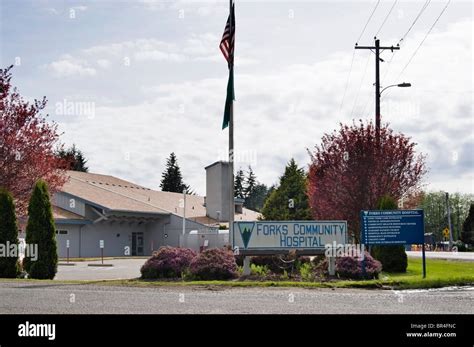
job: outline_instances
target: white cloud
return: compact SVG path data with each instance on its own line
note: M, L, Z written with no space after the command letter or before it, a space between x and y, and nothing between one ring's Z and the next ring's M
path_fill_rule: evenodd
M137 61L145 61L152 60L161 61L182 62L186 59L183 55L175 53L170 53L164 52L157 50L144 50L146 51L141 51L137 52L134 56Z
M109 60L105 59L98 59L97 61L97 65L102 68L106 69L110 67L111 64Z
M76 10L82 11L86 11L88 7L83 5L78 5L80 6L75 6L71 7L71 9Z
M81 76L79 77L95 76L97 71L93 68L88 66L85 62L75 59L68 55L67 55L58 60L44 66L47 69L52 72L55 77L60 77Z

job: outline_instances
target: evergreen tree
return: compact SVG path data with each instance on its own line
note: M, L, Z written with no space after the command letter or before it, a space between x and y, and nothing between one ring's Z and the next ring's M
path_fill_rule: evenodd
M189 194L193 193L188 185L184 184L182 176L177 160L176 156L174 152L172 152L167 160L166 168L162 175L162 179L160 185L162 191L181 193L185 190Z
M466 218L463 224L463 230L461 234L461 240L465 243L470 245L474 245L474 204L471 203L468 216Z
M74 143L71 148L65 149L61 149L56 152L56 156L57 156L65 161L64 165L64 169L83 172L88 172L88 167L86 166L87 160L79 149L76 148Z
M268 188L265 184L257 183L250 195L246 198L244 205L247 208L255 211L259 211L260 212L263 207L266 197L267 199L268 192Z
M266 201L262 210L262 213L265 220L311 220L312 218L309 206L307 194L307 176L303 169L298 167L294 159L291 159L285 169L284 175L280 178L280 182L278 188L274 189Z
M402 272L406 272L408 264L407 257L404 245L384 245L382 246L373 246L371 252L374 258L378 260L382 263L383 271L388 272L393 272L397 273ZM378 206L378 209L383 210L394 210L398 209L397 201L389 196L385 196L380 199Z
M247 176L245 180L245 188L244 193L245 197L249 197L252 193L254 189L257 184L256 176L253 171L253 170L250 165L248 168Z
M11 194L6 190L0 187L0 244L7 246L7 241L10 245L13 244L18 245L18 229L13 198ZM19 274L18 253L17 256L0 257L0 278L15 278Z
M238 170L235 177L234 188L234 195L235 197L244 199L245 198L244 187L245 179L243 170Z
M47 183L40 179L35 185L30 200L28 208L28 221L26 229L26 243L29 245L37 245L38 249L37 259L35 260L28 257L24 257L24 265L25 269L28 273L30 278L43 279L53 279L57 271L58 256L57 252L56 233L49 193Z

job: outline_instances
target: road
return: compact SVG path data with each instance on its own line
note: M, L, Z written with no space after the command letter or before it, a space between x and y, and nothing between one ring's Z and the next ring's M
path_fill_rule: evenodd
M76 262L74 266L59 265L57 274L55 278L57 280L97 280L120 279L127 279L141 277L140 270L141 266L145 263L146 259L111 259L109 260L105 260L104 263L114 265L110 267L106 267L88 266L88 264L101 264L101 261Z
M456 314L465 313L474 314L474 288L434 290L393 291L387 290L335 289L266 288L167 287L147 288L113 286L27 283L0 281L0 313L39 314L55 313L80 314L94 313L99 314L150 314L192 314L260 313L279 314L358 314L372 313L376 314L429 313L437 314L450 313Z
M467 261L474 261L474 252L435 252L431 251L429 252L425 252L426 258L437 259L462 260ZM409 257L422 257L422 252L420 251L408 251L406 252Z

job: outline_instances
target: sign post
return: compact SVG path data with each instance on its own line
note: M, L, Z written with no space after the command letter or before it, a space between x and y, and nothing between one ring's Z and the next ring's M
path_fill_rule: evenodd
M101 250L101 254L102 264L104 264L103 258L104 246L104 240L100 240L100 241L99 245Z
M368 245L395 245L418 244L422 244L423 278L426 278L426 266L424 238L424 214L423 210L364 210L360 212L361 226L361 239L363 244Z
M69 263L69 252L70 244L70 240L66 240L67 254L67 263Z

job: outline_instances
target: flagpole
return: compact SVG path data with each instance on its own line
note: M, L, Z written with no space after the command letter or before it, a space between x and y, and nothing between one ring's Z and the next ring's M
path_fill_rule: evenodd
M235 207L234 202L234 137L233 106L233 98L231 98L230 104L229 127L229 175L230 193L229 200L230 198L229 215L229 241L232 247L234 243L233 236L233 227ZM232 12L233 0L229 0L229 9L230 27L229 25L230 33L230 38L232 41L233 25L234 25ZM229 74L233 73L233 66L234 68L233 54L230 63Z

